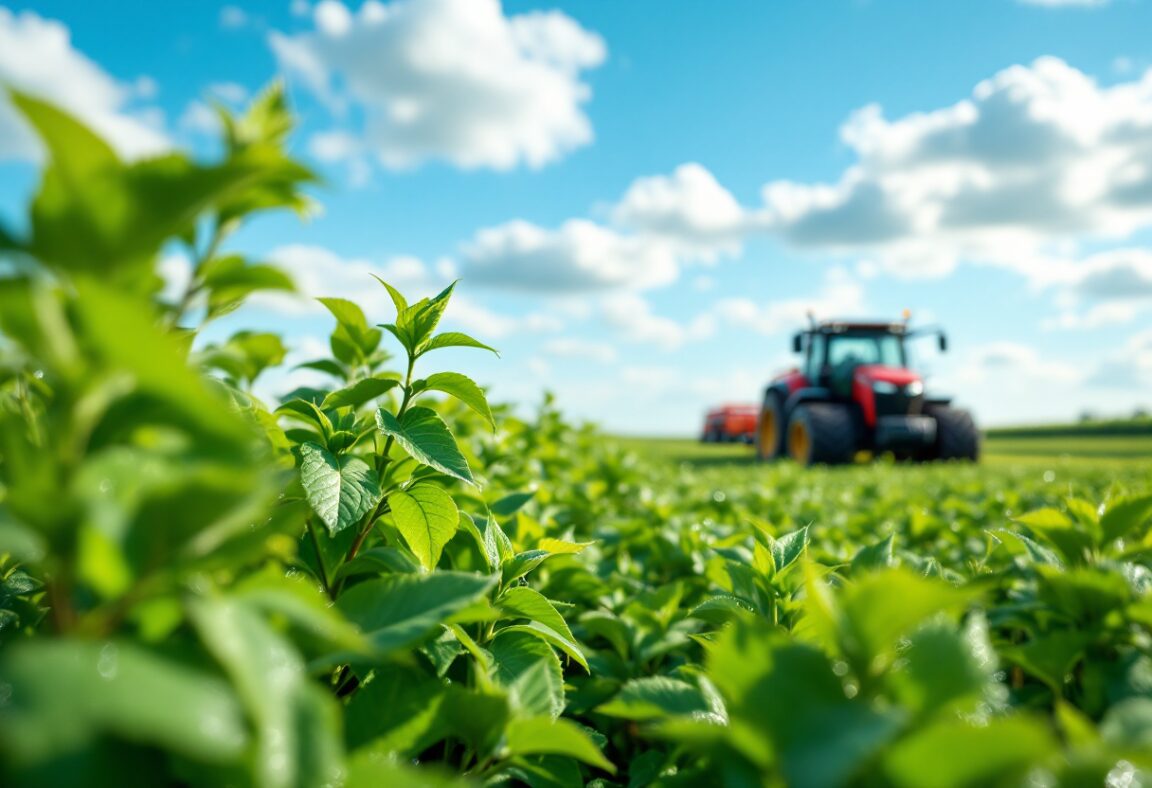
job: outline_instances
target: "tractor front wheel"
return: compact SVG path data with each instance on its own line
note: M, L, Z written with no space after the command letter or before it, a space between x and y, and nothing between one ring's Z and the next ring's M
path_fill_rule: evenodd
M854 457L857 449L856 426L850 410L847 406L828 403L799 404L794 410L788 424L787 435L787 446L789 457L806 466L818 464L836 465L850 463Z
M924 412L935 419L937 432L935 458L941 460L958 460L977 461L979 457L980 443L979 431L969 411L945 406L927 406Z
M778 395L774 394L767 394L758 421L755 439L756 453L757 459L763 461L770 461L784 456L784 446L785 422L782 404Z

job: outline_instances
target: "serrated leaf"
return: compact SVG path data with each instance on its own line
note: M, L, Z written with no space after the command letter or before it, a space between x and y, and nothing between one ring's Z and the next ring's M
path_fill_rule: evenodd
M308 502L333 535L355 524L379 502L381 493L375 471L362 459L348 455L336 457L323 448L313 443L301 444L301 482Z
M443 548L456 532L460 516L455 502L451 496L441 488L432 484L416 484L406 490L397 490L388 496L394 522L408 546L428 571L434 570L439 562Z
M413 384L414 389L419 391L434 390L446 393L454 397L485 419L491 427L495 429L495 421L483 390L473 381L464 375L453 372L443 372L433 374L424 379Z
M424 407L412 407L407 410L399 421L388 410L380 409L376 417L378 427L384 435L393 437L396 441L415 461L478 487L466 461L447 426L435 411Z
M795 562L803 553L808 543L808 527L806 526L798 530L783 535L777 538L769 537L769 547L775 566L776 573L782 573Z

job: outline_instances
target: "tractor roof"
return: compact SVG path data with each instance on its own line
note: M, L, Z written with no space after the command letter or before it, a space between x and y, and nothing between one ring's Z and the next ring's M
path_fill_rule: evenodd
M836 334L840 333L857 332L903 334L909 332L906 323L898 321L825 321L808 330L813 333Z

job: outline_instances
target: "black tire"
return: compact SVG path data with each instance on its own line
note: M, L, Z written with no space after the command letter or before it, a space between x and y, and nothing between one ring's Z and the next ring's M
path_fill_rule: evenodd
M980 452L980 433L969 411L940 405L930 406L924 408L924 413L934 418L936 422L935 460L955 460L978 461Z
M765 396L753 441L755 447L757 460L768 461L778 459L784 456L784 441L786 421L784 417L783 407L778 394L770 393Z
M853 462L858 445L856 423L850 408L844 405L829 403L808 403L799 405L795 408L789 420L788 433L788 454L796 461L807 466L818 464L837 465Z

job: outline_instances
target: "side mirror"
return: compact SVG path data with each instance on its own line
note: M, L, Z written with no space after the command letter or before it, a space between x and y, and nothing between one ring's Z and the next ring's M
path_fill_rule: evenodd
M798 333L793 336L792 343L792 351L798 354L802 352L802 333Z
M947 352L948 344L946 336L943 332L938 335L938 347L941 352Z

